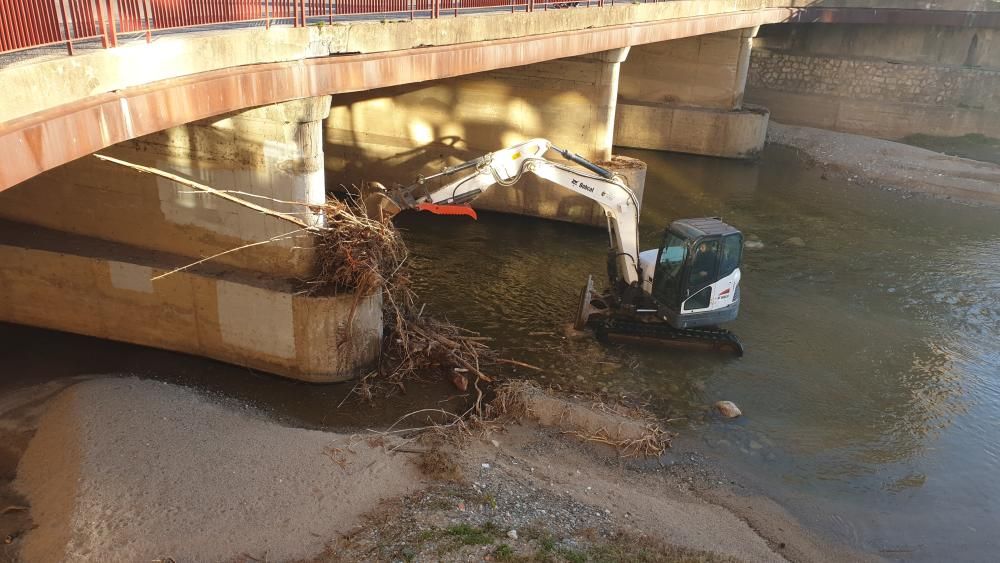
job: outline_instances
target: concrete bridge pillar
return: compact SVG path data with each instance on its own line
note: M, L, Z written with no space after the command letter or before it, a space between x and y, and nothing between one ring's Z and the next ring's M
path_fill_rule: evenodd
M353 184L374 180L409 184L420 174L426 175L447 166L532 138L541 137L623 173L632 189L642 196L646 166L637 160L611 156L620 67L629 52L627 48L409 86L336 96L326 130L327 169L332 183ZM599 226L607 225L603 211L591 201L535 177L527 177L513 187L497 187L475 201L475 208L530 215Z
M743 104L753 38L756 28L737 30L633 47L627 61L622 65L614 141L619 146L738 158L753 158L763 149L768 119L767 109Z
M331 381L349 378L377 355L381 331L381 296L362 296L352 317L355 296L309 296L303 292L316 267L313 235L288 222L185 187L171 181L86 157L41 175L0 194L1 261L10 266L0 270L0 286L5 296L0 309L1 320L40 326L202 355L308 381ZM330 97L317 97L258 108L173 128L110 147L104 153L124 160L162 169L238 195L256 204L303 218L311 224L322 224L325 190L322 121L329 113ZM159 275L208 257L213 259L158 279Z
M626 47L585 56L579 58L584 61L592 61L595 65L595 69L597 77L595 83L595 94L596 102L594 127L593 154L589 155L592 160L607 161L612 158L612 149L614 142L614 127L618 96L621 63L625 62L631 47Z

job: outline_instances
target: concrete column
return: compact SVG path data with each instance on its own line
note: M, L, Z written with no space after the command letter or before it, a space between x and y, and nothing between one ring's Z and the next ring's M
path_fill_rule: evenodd
M737 56L737 70L733 87L733 109L740 109L743 105L743 100L746 88L750 64L753 41L757 34L760 26L754 26L756 27L740 30L740 43L739 52Z
M615 114L617 105L619 81L621 63L626 60L630 47L625 47L582 57L585 60L592 60L600 64L597 68L598 76L595 86L596 109L593 133L594 137L593 141L594 153L592 157L598 160L607 161L611 159L614 139L614 132Z
M628 60L622 65L615 128L615 145L737 158L754 158L764 146L768 114L764 108L744 106L742 102L747 79L752 41L756 28L738 30L633 47Z
M315 269L314 236L287 222L152 175L142 174L87 156L0 193L0 292L0 320L46 327L206 356L308 381L334 381L350 378L378 356L381 333L381 295L307 296L302 290ZM318 97L249 110L152 134L108 149L106 154L186 176L217 189L239 191L242 197L264 207L295 214L316 225L325 220L319 207L326 201L321 121L329 114L330 97ZM160 275L215 255L211 260L166 276Z
M332 184L356 184L366 181L409 184L417 177L527 139L540 137L616 169L625 161L612 162L611 156L620 67L630 51L626 48L509 69L408 86L334 97L332 112L326 126L327 170ZM475 201L474 207L602 226L607 225L603 211L587 199L528 176L512 188L497 187ZM631 188L642 196L644 174L634 174L645 166L634 160L621 168L630 171Z

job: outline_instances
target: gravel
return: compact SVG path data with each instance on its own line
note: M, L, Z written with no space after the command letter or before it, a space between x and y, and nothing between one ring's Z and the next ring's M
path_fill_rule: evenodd
M820 129L785 125L772 121L769 125L767 139L769 143L792 147L801 151L807 159L824 168L824 175L835 175L846 178L849 182L892 190L902 190L908 193L923 193L965 202L994 205L1000 205L1000 166L990 163L955 157L892 141Z

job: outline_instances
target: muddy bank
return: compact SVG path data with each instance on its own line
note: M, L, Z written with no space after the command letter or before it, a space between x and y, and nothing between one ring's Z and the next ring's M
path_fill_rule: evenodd
M772 121L768 128L767 142L799 149L809 161L823 168L826 175L845 178L853 183L926 194L959 201L1000 206L1000 165L947 155L905 144L868 137L813 128L783 125Z
M28 562L78 559L147 560L168 557L178 560L380 560L421 555L417 560L461 560L498 553L561 558L617 554L627 558L665 550L709 560L819 560L820 545L782 517L770 515L765 527L706 499L704 491L721 487L690 453L671 451L657 463L626 462L613 451L581 443L557 428L543 428L531 423L511 424L458 438L436 436L392 452L393 438L383 435L341 434L281 426L238 401L213 399L183 387L132 378L105 378L74 384L33 408L45 408L19 462L15 488L21 495L34 527L14 539L12 556ZM426 452L440 453L437 463L452 467L443 473L425 463ZM739 505L759 506L759 498L739 496ZM776 531L782 537L763 537L754 528Z

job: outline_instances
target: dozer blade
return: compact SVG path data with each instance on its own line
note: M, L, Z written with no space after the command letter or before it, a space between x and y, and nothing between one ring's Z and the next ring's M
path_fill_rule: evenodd
M743 356L744 350L742 344L736 335L725 329L713 328L699 328L679 329L672 327L665 322L661 323L638 322L620 319L608 318L595 323L594 330L599 339L612 342L645 344L675 347L686 347L719 350L727 350L739 356Z
M590 274L586 284L581 291L578 306L577 314L574 323L575 330L584 330L589 323L593 315L602 310L594 306L594 300L600 297L594 293L593 277Z

